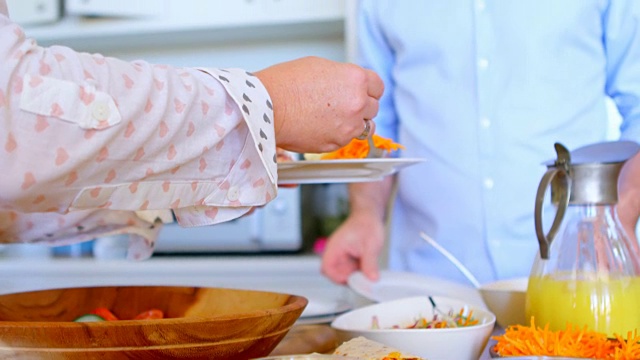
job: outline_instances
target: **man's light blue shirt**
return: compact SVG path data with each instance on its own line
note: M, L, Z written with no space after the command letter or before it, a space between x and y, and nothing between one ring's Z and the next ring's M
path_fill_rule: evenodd
M402 170L398 176L398 192L393 214L389 261L390 268L446 277L463 282L464 278L448 261L419 237L420 230L426 232L466 264L481 281L528 275L538 248L533 222L534 201L538 184L545 170L541 163L555 158L554 143L559 141L569 149L604 140L608 129L606 97L612 98L622 116L621 133L624 139L640 141L640 0L365 0L360 4L359 33L359 63L378 72L384 80L386 89L376 121L378 134L394 138L405 146L402 157L424 157L428 161Z

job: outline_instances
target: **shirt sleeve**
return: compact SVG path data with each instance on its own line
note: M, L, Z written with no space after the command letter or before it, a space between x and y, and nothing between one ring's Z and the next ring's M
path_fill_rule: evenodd
M66 239L86 240L100 233L134 233L143 227L154 228L141 235L151 247L156 231L153 218L170 219L172 210L183 227L214 224L241 216L252 207L266 204L277 195L277 169L272 107L266 89L253 74L240 69L203 69L179 68L140 61L128 62L96 54L80 53L62 46L40 47L4 14L0 14L0 121L1 167L8 175L0 178L0 233L4 242L51 242Z
M398 141L397 132L397 117L393 99L395 91L395 83L393 82L392 73L394 69L394 54L383 31L380 23L384 17L379 17L379 12L384 12L383 8L386 4L374 4L376 0L361 0L359 4L357 21L358 43L356 56L358 64L365 68L375 71L381 78L385 86L385 90L379 102L379 110L377 116L373 119L376 123L376 134Z
M621 132L621 137L626 140L640 142L640 63L636 60L640 58L640 2L633 0L614 0L610 2L608 11L604 13L604 39L607 61L607 73L606 92L614 101L622 117Z

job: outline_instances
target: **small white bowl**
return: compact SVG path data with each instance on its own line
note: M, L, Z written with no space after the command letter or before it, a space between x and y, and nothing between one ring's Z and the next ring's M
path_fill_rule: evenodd
M416 296L378 303L350 311L337 317L330 325L336 330L339 341L346 341L359 336L363 336L369 339L427 359L450 360L477 360L481 355L494 328L496 319L494 314L475 305L470 305L463 301L451 298L434 296L433 299L440 310L446 312L452 311L456 313L465 307L473 312L473 317L479 321L477 325L454 328L434 329L390 329L394 325L400 325L407 324L420 317L432 318L433 314L432 306L427 296ZM373 316L377 317L380 328L372 329Z
M528 283L528 278L515 278L513 279L501 280L481 285L479 289L483 299L489 310L496 315L498 325L505 328L511 325L528 325L530 321L526 320L525 309L526 294Z

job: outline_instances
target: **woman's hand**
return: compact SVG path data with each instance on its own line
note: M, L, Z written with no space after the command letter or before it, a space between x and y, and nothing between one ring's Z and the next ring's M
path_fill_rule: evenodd
M337 62L316 57L308 57L275 65L255 73L269 92L274 108L274 122L277 147L300 153L321 153L335 150L345 145L352 139L361 135L365 127L364 119L373 119L378 111L378 101L384 90L383 82L375 73L353 64Z

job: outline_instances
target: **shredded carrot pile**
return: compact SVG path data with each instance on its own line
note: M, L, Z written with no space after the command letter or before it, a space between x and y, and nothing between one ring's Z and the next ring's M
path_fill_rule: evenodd
M382 360L420 360L420 358L414 357L406 357L402 355L402 353L394 351L394 352L389 353L389 354L382 358Z
M497 342L493 349L497 354L504 357L513 356L560 356L599 359L626 360L635 360L640 359L640 337L636 330L628 332L626 340L621 335L615 334L616 339L609 339L606 334L590 330L585 327L581 329L568 324L565 330L551 331L548 324L543 328L535 326L534 318L532 317L530 326L518 325L509 326L503 335L493 337Z
M323 154L320 158L324 160L341 159L354 159L365 158L368 152L369 148L367 140L363 140L353 139L349 144L335 151ZM401 145L394 142L390 139L373 134L373 140L375 147L383 149L388 153L405 148Z

